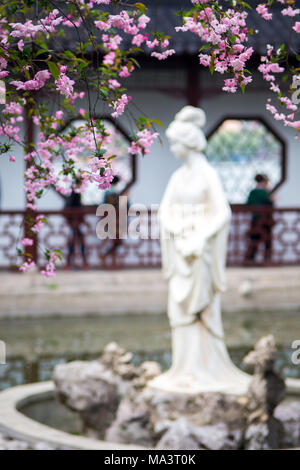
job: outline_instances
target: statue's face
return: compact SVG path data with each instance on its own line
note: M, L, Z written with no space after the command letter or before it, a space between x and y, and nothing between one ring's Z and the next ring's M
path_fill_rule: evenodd
M180 159L184 159L187 155L187 149L185 145L181 142L177 140L173 140L173 138L170 142L170 147L171 151L176 157Z

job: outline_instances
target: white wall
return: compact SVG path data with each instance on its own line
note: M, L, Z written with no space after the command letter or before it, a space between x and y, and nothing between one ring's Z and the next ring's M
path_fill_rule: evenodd
M137 177L137 181L131 191L130 197L133 202L137 202L149 205L159 203L162 197L166 184L172 173L181 163L174 158L170 151L168 143L164 134L165 130L176 112L187 103L184 100L172 97L166 94L157 92L140 92L132 93L133 98L146 115L150 117L159 119L164 125L164 127L157 126L161 136L161 142L157 139L152 146L150 154L143 157L138 157L137 162L138 172ZM126 125L125 118L122 122Z
M286 142L287 150L287 179L278 192L278 206L300 206L299 178L300 174L300 141L295 138L297 133L291 129L284 127L282 123L275 121L265 107L269 94L265 87L256 89L249 87L245 94L227 94L223 92L219 93L212 89L218 85L220 90L220 82L218 78L211 77L208 73L203 75L201 86L203 96L199 105L207 112L207 123L205 129L207 133L225 115L263 117ZM164 124L164 129L161 133L163 144L156 142L153 146L150 154L138 160L138 180L132 192L132 200L146 204L157 203L161 200L164 189L171 174L180 164L171 154L164 132L174 115L186 102L182 99L170 96L170 94L154 92L142 92L131 93L141 109L148 115L160 119ZM258 76L259 86L260 81Z
M207 113L207 120L206 131L210 130L224 115L261 115L269 122L286 141L288 165L287 172L287 182L280 188L278 206L300 206L299 186L300 166L300 149L299 140L294 140L295 132L286 128L280 123L274 121L272 117L265 109L265 105L268 95L265 89L253 91L249 88L244 96L236 94L215 93L216 83L220 81L218 77L215 78L206 73L201 77L202 97L200 104ZM186 104L185 100L175 94L150 91L138 91L130 90L133 100L142 111L151 118L156 118L164 122L164 127L161 131L162 144L157 141L153 146L150 154L144 157L138 157L138 179L130 194L131 200L149 205L159 203L162 197L164 189L171 174L180 164L171 154L165 137L164 131L173 118L174 114ZM9 162L7 155L0 155L1 205L1 209L24 209L24 192L22 188L23 184L24 164L22 153L19 148L14 154L18 160L14 163ZM60 209L63 205L62 199L51 190L39 202L39 209ZM130 131L128 115L120 119L124 127Z
M25 196L23 188L24 179L25 163L23 157L23 148L16 143L13 148L6 154L0 155L0 190L1 194L0 199L0 210L13 210L22 209L25 204ZM15 156L16 160L15 162L9 162L9 155Z
M225 115L248 116L262 116L278 134L286 141L287 155L287 177L286 181L280 188L278 192L279 198L277 204L279 206L300 206L299 175L300 177L300 140L295 138L297 134L294 130L286 127L280 122L274 120L272 116L265 108L268 97L272 96L263 86L261 90L255 90L250 86L246 91L245 95L221 93L205 98L201 101L201 105L207 114L207 122L206 129L209 130ZM209 80L211 85L212 78L206 75L206 80L203 85L205 95L205 86ZM260 83L259 76L257 81Z

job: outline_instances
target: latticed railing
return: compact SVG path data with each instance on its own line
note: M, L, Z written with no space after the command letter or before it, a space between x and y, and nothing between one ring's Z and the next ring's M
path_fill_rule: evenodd
M100 219L96 215L95 208L79 208L70 210L42 212L48 221L39 232L37 240L37 250L33 250L36 263L40 266L45 265L44 248L59 249L62 254L62 261L60 267L66 268L71 263L76 268L97 269L156 268L160 267L161 262L157 213L152 211L128 218L128 227L131 223L137 225L140 236L134 239L130 238L111 240L100 240L96 233L96 226ZM233 205L228 248L228 266L267 266L296 265L300 263L300 208L284 208L252 207L244 205ZM16 247L23 236L24 228L25 213L21 211L1 211L0 216L0 268L5 269L16 269L16 266L22 263L22 259L17 252Z

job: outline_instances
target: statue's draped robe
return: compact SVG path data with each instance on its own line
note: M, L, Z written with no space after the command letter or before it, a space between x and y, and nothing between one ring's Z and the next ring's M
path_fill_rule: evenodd
M153 380L150 384L154 387L171 391L179 391L195 393L209 391L221 391L237 393L245 393L250 378L234 366L229 358L223 338L223 331L220 304L220 293L225 290L225 266L228 231L231 213L218 176L202 155L198 160L190 167L184 165L173 174L166 189L159 211L163 271L169 283L168 302L168 314L172 332L172 367L168 372Z

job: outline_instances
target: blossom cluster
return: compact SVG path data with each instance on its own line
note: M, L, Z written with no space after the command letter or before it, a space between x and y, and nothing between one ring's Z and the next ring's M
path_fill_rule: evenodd
M209 52L205 53L201 52L199 55L200 64L209 68L212 72L216 71L222 74L230 74L232 78L225 78L224 83L223 90L228 92L235 93L239 87L243 88L253 80L246 70L246 63L254 53L252 47L247 47L247 43L250 32L246 24L246 20L248 15L246 11L241 11L230 8L225 11L221 9L217 2L212 2L215 6L207 6L207 2L193 1L195 7L187 14L183 16L184 24L175 28L177 32L182 31L184 32L189 31L197 35L206 44L200 49L209 49Z
M129 153L133 155L145 155L150 153L150 147L151 147L154 140L158 137L158 133L156 132L152 132L148 129L144 129L139 131L138 130L135 141L132 142L129 151Z
M128 11L124 10L117 14L110 14L100 20L95 20L94 24L102 33L102 45L105 52L103 60L104 72L107 71L109 75L107 89L114 94L110 100L109 107L113 108L112 117L116 118L123 114L127 105L130 101L132 97L127 96L120 84L120 79L129 77L135 69L134 63L120 48L122 45L123 39L120 33L126 34L131 37L131 44L134 49L135 45L138 49L143 45L152 50L151 55L159 60L164 60L175 53L175 49L167 49L170 40L161 33L157 33L151 41L149 38L149 34L144 31L151 19L143 11L135 11L132 16Z
M280 65L279 62L285 55L283 50L274 51L274 49L271 45L267 45L267 55L261 57L262 64L258 68L261 73L262 73L263 77L269 84L270 90L277 95L281 107L279 109L275 106L271 104L271 99L269 99L266 108L273 116L275 120L283 122L285 126L291 127L297 130L300 130L300 122L297 118L298 107L289 96L285 95L281 88L281 84L277 76L287 71L285 67ZM300 76L294 75L292 79L292 86L297 79L300 80Z
M115 174L108 148L110 133L101 119L96 118L99 113L98 103L105 103L112 119L117 119L125 113L133 98L127 94L126 81L139 66L135 53L145 51L153 58L164 60L176 53L170 46L170 38L159 31L151 32L151 22L143 3L125 2L117 0L67 0L63 2L38 0L31 2L20 0L18 10L15 0L8 0L0 8L0 103L1 107L0 130L0 154L7 155L12 165L16 159L14 150L16 145L23 145L26 169L24 187L29 211L36 212L38 199L51 187L65 197L73 192L81 193L91 184L96 184L100 191L109 188ZM184 23L175 30L196 34L202 43L199 53L200 64L224 76L223 90L234 94L239 88L243 91L252 80L247 64L254 51L248 44L249 36L254 33L247 25L248 14L243 0L229 0L230 8L225 8L220 0L191 0L191 10L182 13ZM298 67L288 67L289 50L281 48L277 51L270 45L258 69L280 102L280 108L268 101L267 108L277 120L300 131L297 108L288 91L284 91L281 81L292 91L300 80ZM148 155L153 142L158 136L151 125L156 121L149 118L136 119L137 129L127 150L130 155ZM294 0L278 0L282 16L291 18L291 34L300 34L299 10ZM31 222L25 221L25 235L21 241L22 248L33 246L36 235L45 222L43 216L33 216ZM37 139L35 143L24 141L21 125L25 115L35 123ZM267 21L272 22L274 0L257 4L256 13ZM52 276L58 259L57 252L46 251L47 261L43 275ZM71 28L77 39L70 48L61 47L61 37L67 38ZM64 132L67 122L79 116L84 124ZM34 266L33 260L26 256L20 270L25 271ZM57 161L63 162L59 172ZM105 8L117 4L119 8ZM83 155L88 164L83 166Z
M271 44L266 44L267 51L266 55L261 56L261 63L257 69L262 73L264 79L268 84L271 92L276 95L280 107L273 105L270 97L265 107L273 116L275 120L283 122L284 125L300 131L300 124L298 107L291 98L289 89L294 90L295 83L300 80L300 77L296 70L294 74L293 67L289 68L288 55L288 51L286 45L282 45L277 51ZM300 9L287 4L290 3L296 3L285 0L277 0L282 4L281 11L282 16L286 16L293 18L300 14ZM272 14L269 9L274 2L266 2L268 3L258 5L256 9L259 14L267 21L272 20ZM300 22L296 21L292 28L292 32L300 33ZM289 87L286 86L290 80Z
M16 142L25 148L24 159L26 164L24 189L26 194L28 211L38 211L37 202L49 187L66 196L74 192L81 193L91 184L96 184L100 190L108 189L116 172L108 159L107 148L110 136L103 123L94 116L98 113L91 100L91 89L97 98L108 103L112 118L116 119L123 114L131 98L127 93L123 81L133 73L138 64L132 55L140 47L150 48L152 56L162 60L176 52L168 48L170 41L161 33L155 33L152 39L146 31L150 21L142 4L128 3L115 14L105 12L105 6L111 4L110 0L79 0L75 2L69 0L55 8L56 0L47 5L42 1L37 0L34 12L30 3L21 1L19 15L13 7L9 15L4 7L0 7L0 46L3 52L0 57L0 76L9 91L5 96L5 88L1 88L2 116L0 126L0 136L7 140L0 147L1 153L9 150L9 159L13 164L16 160L14 150ZM127 150L132 154L148 154L156 133L151 131L151 121L146 119L143 125L139 124L139 130L132 145ZM24 248L34 245L34 238L45 222L44 216L33 217L25 222L27 235L20 241ZM20 124L28 111L36 129L37 139L34 146L24 140ZM73 28L79 40L74 51L54 47L66 32L66 28ZM78 110L86 124L66 132L60 132L69 118ZM85 57L88 46L92 49L94 56L101 57L94 81L90 76L90 61ZM58 108L54 113L49 111L52 100L39 100L39 93L56 93L61 97L57 104ZM58 254L47 252L48 263L42 273L47 276L53 275ZM25 259L19 268L22 272L34 267L34 261L24 255ZM124 35L130 35L130 49L124 47ZM89 41L83 42L81 35L84 28ZM78 99L87 101L87 108L78 105ZM87 165L82 165L82 155L88 155ZM57 161L63 161L62 169L57 171Z

